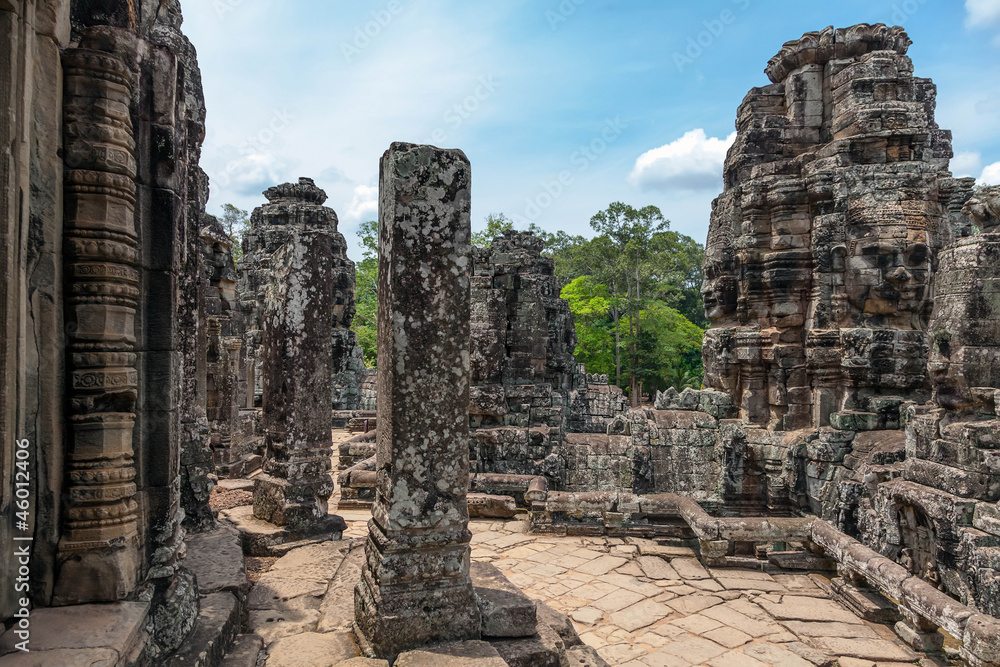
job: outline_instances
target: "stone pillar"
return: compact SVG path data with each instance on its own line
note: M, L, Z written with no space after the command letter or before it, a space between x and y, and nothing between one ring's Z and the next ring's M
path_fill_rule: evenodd
M132 73L119 58L99 51L72 49L63 54L65 80L64 121L66 162L65 259L69 372L69 439L66 457L66 492L55 601L64 604L114 601L125 598L134 589L140 567L137 533L136 470L133 459L133 432L137 391L135 316L139 292L138 254L134 211L136 166L130 109Z
M366 654L386 658L426 644L479 638L480 617L471 582L467 497L470 376L470 194L471 168L464 153L395 142L382 158L380 191L379 332L377 471L376 496L366 549L367 563L355 592L356 635Z
M266 446L264 474L257 478L254 490L254 517L286 528L290 537L336 531L343 522L337 517L328 515L328 498L333 493L330 390L332 382L332 340L334 325L334 236L336 229L325 215L304 216L289 228L286 243L272 255L270 281L264 292L263 367L263 422ZM304 185L289 187L288 199L296 200L296 188L307 194L319 189Z

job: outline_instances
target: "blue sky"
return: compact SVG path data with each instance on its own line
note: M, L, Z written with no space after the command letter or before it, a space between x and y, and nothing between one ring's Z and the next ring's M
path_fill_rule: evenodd
M768 84L762 69L784 42L824 27L881 22L905 26L914 44L910 50L916 76L932 78L939 87L937 123L954 132L954 173L1000 184L1000 0L840 0L836 3L769 0L500 0L190 0L184 4L185 30L198 49L208 107L208 131L202 162L213 183L209 211L215 213L228 201L248 210L263 203L262 189L308 175L327 191L355 260L360 256L355 232L360 222L377 217L378 159L393 140L464 149L473 165L473 228L483 228L486 214L503 212L523 226L533 222L546 229L590 235L589 218L613 201L659 206L676 230L704 242L711 201L722 190L721 166L739 103L751 87Z

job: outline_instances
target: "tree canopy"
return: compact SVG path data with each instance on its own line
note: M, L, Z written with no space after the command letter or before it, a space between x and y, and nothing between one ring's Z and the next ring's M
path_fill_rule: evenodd
M358 232L362 246L362 260L356 264L356 312L350 328L356 333L363 351L366 366L373 369L377 364L377 304L378 282L378 223L374 219L361 223Z
M669 223L655 205L638 209L620 202L614 202L605 210L594 215L589 223L597 235L590 239L558 233L545 236L555 259L557 273L567 284L563 292L577 318L578 358L592 371L614 377L617 384L628 389L636 406L642 392L665 388L671 373L680 378L687 371L691 382L700 385L700 354L702 330L697 325L704 322L699 288L703 247L693 240L669 229Z
M249 215L247 211L240 209L234 205L227 203L222 205L222 215L220 221L226 233L233 242L233 248L232 252L234 260L238 261L242 256L242 236L249 222Z

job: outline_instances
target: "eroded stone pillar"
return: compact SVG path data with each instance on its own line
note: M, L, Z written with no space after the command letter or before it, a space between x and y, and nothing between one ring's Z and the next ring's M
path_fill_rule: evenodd
M469 467L468 430L470 371L470 165L463 152L395 142L382 158L380 187L379 278L377 489L366 549L367 563L355 592L356 635L367 654L388 658L425 644L479 638L480 615L471 583L467 496Z
M325 216L307 216L289 229L287 241L272 257L272 274L264 296L263 363L263 423L267 449L263 475L257 478L254 491L254 515L259 519L284 527L293 535L322 532L340 520L327 514L329 496L333 493L330 391L332 380L332 337L334 325L333 280L334 255L333 236L336 230ZM311 185L288 186L292 191L287 198L294 200L317 189Z
M55 601L64 604L112 601L125 598L134 589L140 568L137 533L136 470L133 458L133 435L137 389L135 317L139 291L138 253L134 211L136 165L130 108L132 75L123 61L108 53L74 48L63 53L65 81L64 120L66 162L65 189L65 244L70 424L66 460L66 494Z

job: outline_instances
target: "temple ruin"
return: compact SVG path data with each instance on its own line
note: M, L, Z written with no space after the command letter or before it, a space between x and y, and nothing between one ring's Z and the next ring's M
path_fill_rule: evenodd
M461 151L394 142L381 160L379 227L379 369L367 369L354 332L355 266L325 192L309 177L266 189L234 259L234 240L206 210L209 182L199 163L206 113L195 49L183 35L178 0L0 2L0 171L2 299L0 537L13 563L0 573L0 665L364 666L597 667L610 664L806 665L893 664L1000 666L1000 205L1000 189L953 177L951 135L935 123L936 85L915 75L902 28L866 24L811 33L784 45L765 70L771 84L751 90L737 111L737 138L724 164L724 191L713 204L704 261L705 388L659 393L652 406L632 408L621 390L576 362L574 322L540 238L509 230L485 248L471 247L471 163Z

